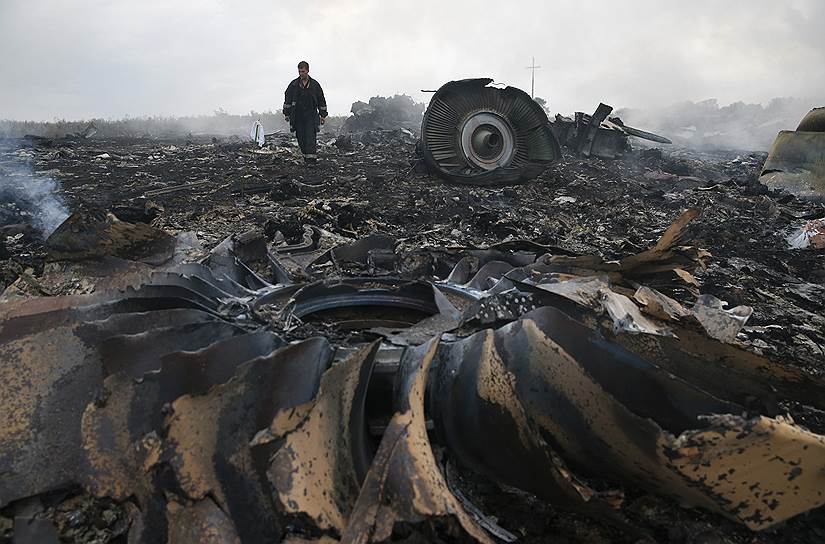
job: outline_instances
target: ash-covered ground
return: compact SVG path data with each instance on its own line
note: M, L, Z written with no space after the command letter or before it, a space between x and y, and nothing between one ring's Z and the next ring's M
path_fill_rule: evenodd
M699 285L691 286L674 275L672 284L652 285L688 305L699 292L712 293L733 306L746 305L755 308L745 333L757 348L820 376L825 347L825 254L820 250L791 250L786 238L810 220L825 216L825 206L768 190L757 181L765 153L695 152L685 149L638 149L619 161L567 155L538 178L520 185L487 188L449 184L413 170L415 139L408 131L370 131L356 136L352 151L337 148L334 136L321 133L320 164L306 167L294 142L284 135L262 150L250 142L217 139L5 140L0 167L30 165L34 173L57 180L69 211L92 208L111 210L124 221L146 221L173 234L193 230L207 249L228 236L255 228L263 229L273 242L293 243L300 240L303 224L316 225L348 239L379 233L400 239L402 247L485 246L512 239L524 239L582 254L595 254L612 260L649 248L684 209L697 208L702 212L692 227L693 243L713 254L712 264L695 275ZM20 219L8 219L4 232L3 288L29 267L38 276L45 263L41 232L25 226Z
M413 169L415 137L405 130L362 132L349 144L322 133L318 166L306 167L289 136L277 137L263 149L246 141L200 137L185 139L19 139L0 143L0 176L26 167L37 176L51 178L67 212L89 209L110 210L123 221L147 222L172 234L193 231L206 250L233 234L260 228L274 247L299 241L305 224L313 225L352 240L370 234L385 234L398 240L397 251L450 247L486 247L506 240L528 240L577 254L618 259L650 248L673 221L689 208L699 209L700 215L691 225L691 244L710 252L709 265L686 278L677 274L655 276L646 284L690 307L700 293L712 294L733 306L751 306L754 312L736 340L751 350L820 378L825 370L825 250L791 250L786 238L809 220L825 216L824 205L769 191L757 182L765 153L698 153L683 149L641 149L612 161L566 155L536 180L503 188L452 185ZM663 542L693 543L824 542L825 516L821 508L758 534L701 510L683 509L670 500L630 488L621 513ZM504 494L483 479L464 474L473 500L524 542L636 542L639 537L579 515L566 513L530 497ZM81 278L50 275L41 225L31 219L39 213L5 201L0 268L0 284L11 294L52 295L89 292L95 287ZM80 498L47 500L63 538L87 543L125 540L124 513L115 505ZM821 413L811 410L795 414L798 422L821 434L825 429ZM11 521L5 518L1 531L11 535Z

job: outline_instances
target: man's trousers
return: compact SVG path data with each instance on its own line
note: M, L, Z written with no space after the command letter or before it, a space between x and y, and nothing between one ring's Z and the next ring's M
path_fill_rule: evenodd
M317 126L318 120L317 116L297 117L295 124L295 129L300 149L304 155L305 159L312 160L316 160L316 142Z

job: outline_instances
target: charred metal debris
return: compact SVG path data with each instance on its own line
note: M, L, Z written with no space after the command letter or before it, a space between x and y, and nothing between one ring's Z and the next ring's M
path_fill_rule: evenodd
M669 145L669 139L625 125L618 117L608 118L613 108L601 103L593 115L576 112L574 120L558 115L550 123L543 109L522 90L512 87L494 86L491 79L481 78L448 82L435 92L424 115L418 151L428 171L450 181L481 185L519 182L536 177L561 156L560 143L583 157L618 158L630 150L629 136Z
M213 138L164 141L97 139L92 132L59 139L32 137L0 148L0 190L0 270L5 288L0 311L0 541L159 542L544 542L558 538L574 542L814 542L822 540L825 427L822 362L825 346L824 208L759 184L764 154L709 155L679 150L627 151L627 135L658 139L609 117L610 107L549 123L542 109L521 91L470 80L447 84L434 95L417 148L434 173L475 187L443 183L410 168L417 138L407 123L421 113L403 96L358 106L358 133L321 136L322 164L307 171L287 134L268 134L257 144ZM34 174L46 189L61 181L69 216L42 216L37 193L18 198ZM497 183L529 179L530 183L504 188Z
M492 79L483 78L452 81L442 86L433 96L424 116L422 124L419 151L427 168L432 172L451 181L478 184L515 182L535 177L561 156L559 145L552 133L545 112L526 92L513 87L491 87Z
M781 131L774 142L762 169L760 180L769 188L780 189L802 197L821 200L825 194L825 107L813 108L802 120L795 131Z
M375 235L342 244L320 227L306 226L300 244L271 246L260 231L229 237L194 263L186 259L187 239L99 214L73 214L48 241L59 259L96 257L111 285L89 294L7 300L0 309L0 508L15 515L15 535L56 533L41 506L68 489L120 505L120 535L129 542L384 542L413 537L430 541L516 542L529 535L502 522L469 482L481 478L513 501L537 500L605 524L635 539L654 537L623 513L627 490L639 490L726 518L753 531L769 529L825 503L825 428L809 415L825 410L822 379L748 349L736 338L753 311L704 293L690 308L646 285L665 274L689 283L710 253L690 243L689 228L699 212L689 208L647 249L612 261L518 239L486 247L423 248L404 254L393 237ZM432 274L409 273L415 260L429 262Z
M576 112L573 119L557 114L551 125L551 130L560 142L585 157L597 157L607 159L614 159L620 157L631 150L628 138L630 136L662 144L672 144L671 140L661 136L625 125L619 117L608 117L613 110L611 106L601 103L591 116L582 112Z

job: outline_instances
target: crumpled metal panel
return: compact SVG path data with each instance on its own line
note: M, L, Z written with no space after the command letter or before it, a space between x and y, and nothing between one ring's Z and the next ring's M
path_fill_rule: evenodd
M103 359L104 371L107 375L118 372L125 372L134 378L141 378L144 373L159 369L162 356L177 351L190 351L203 348L215 342L246 333L244 329L228 323L219 322L192 323L150 330L135 334L114 335L101 342L99 349Z
M198 295L185 284L151 285L83 296L44 298L6 304L0 317L0 352L4 361L0 368L0 402L4 406L0 445L0 472L6 475L0 481L0 506L22 497L82 484L103 494L124 498L149 492L140 469L157 453L157 437L150 434L161 429L159 416L163 402L174 400L177 394L153 405L159 395L147 394L152 377L140 391L132 378L143 380L146 371L161 369L163 358L188 346L191 350L211 345L222 338L240 334L243 330L216 317L213 311L218 303L205 295ZM113 419L105 421L96 437L113 458L80 447L89 444L90 413L98 413L107 406L108 394L113 394L109 408L114 410ZM282 341L273 334L248 335L243 347L232 350L234 358ZM215 361L203 352L195 364L205 366L194 369L214 373L209 379L229 379L232 359L221 359L222 367L215 373ZM129 469L105 483L102 471L111 463L126 459ZM122 370L117 387L106 390L103 377ZM203 380L192 379L189 388L203 387ZM185 368L185 363L176 366L178 373ZM111 341L122 348L113 351ZM126 343L132 351L121 351ZM173 378L183 384L179 373Z
M780 131L772 146L761 173L760 180L763 184L772 189L781 189L801 197L820 198L825 194L825 132Z
M558 501L558 487L546 476L558 472L558 465L549 461L557 455L578 471L620 483L638 486L723 514L757 531L825 503L825 438L780 420L763 417L748 419L733 416L704 418L711 415L743 413L740 407L721 401L607 341L553 308L541 308L500 329L479 333L444 349L436 369L431 405L440 440L463 462L497 480Z
M95 494L128 502L131 541L300 541L382 542L413 527L418 534L491 542L496 528L444 475L445 466L469 467L499 482L532 492L559 505L622 525L615 514L616 492L588 485L590 477L648 489L725 515L758 530L821 504L823 438L779 418L743 416L745 396L768 400L776 393L822 408L822 384L756 355L713 339L684 320L693 314L654 290L626 289L647 275L695 267L703 252L683 245L694 210L689 210L647 251L609 263L597 257L565 255L528 243L451 253L445 262L456 265L446 281L412 283L391 277L299 285L269 285L235 256L235 245L261 253L254 238L232 239L210 255L210 266L186 265L174 271L146 275L144 286L83 297L37 299L0 308L0 354L11 362L0 367L0 402L13 408L0 432L0 474L0 503L76 484ZM405 317L378 329L365 318L353 327L395 342L392 362L378 361L378 343L347 346L335 358L328 342L320 337L287 346L245 316L268 302L297 318L315 318L330 310L383 306ZM330 259L368 260L372 250L389 247L391 241L376 239L329 253ZM515 323L456 339L498 319ZM524 313L548 303L570 308L573 318L547 307ZM365 412L379 405L382 417L371 421Z
M576 112L573 119L557 114L551 125L551 129L561 144L571 148L582 156L587 157L593 156L608 159L617 159L632 149L627 136L633 136L665 144L672 144L671 140L661 136L625 125L619 117L608 117L613 110L612 106L600 102L593 115L589 115L582 112Z
M96 354L94 349L84 344L75 334L76 323L0 342L0 451L0 508L13 500L68 486L73 482L79 462L78 453L80 415L88 403L94 400L96 387L102 380L102 371L99 363L95 364Z
M226 382L233 376L239 365L256 358L268 355L284 344L279 337L270 332L261 331L255 333L218 342L198 351L170 353L164 357L158 370L144 374L138 382L127 371L109 375L104 382L103 400L88 405L82 417L83 479L84 487L97 496L107 496L122 500L134 495L143 501L155 490L149 472L161 460L165 405L186 394L204 394L213 386Z
M0 506L15 499L70 485L77 482L77 468L80 464L80 420L86 405L97 400L104 374L102 360L96 346L84 337L83 319L97 319L119 312L127 312L133 308L147 309L159 301L150 298L107 301L104 295L92 295L85 297L59 297L29 300L27 304L10 304L0 320L0 402L4 408L0 413L0 473L8 474L0 479ZM126 323L125 318L119 318L120 325Z
M350 521L341 539L341 544L365 544L369 542L384 542L391 538L396 525L409 524L443 524L449 533L460 539L460 535L484 543L493 544L493 540L468 514L450 490L435 458L427 434L424 403L427 375L438 347L438 340L409 350L403 361L398 382L397 410L385 431L350 517Z
M304 517L310 520L310 532L342 534L370 464L372 454L366 431L365 401L379 343L375 342L361 347L342 362L329 369L322 377L317 396L311 402L286 409L276 415L269 429L259 433L253 444L258 445L282 438L284 442L272 457L268 472L282 511L297 518L295 525L301 525Z
M228 237L210 251L210 256L203 262L211 271L212 275L229 283L237 285L249 290L255 291L270 286L268 282L262 278L241 260L235 253L236 240L232 237ZM264 261L271 266L276 277L284 281L288 281L288 274L275 263L264 247L264 252L255 256L260 260Z
M822 378L813 377L799 369L740 348L708 337L703 333L687 327L670 324L675 336L669 337L642 335L638 336L624 335L615 336L612 340L648 360L655 361L664 369L718 397L744 403L748 400L759 403L764 410L773 405L779 397L796 400L821 410L825 409L825 398L822 394L824 385Z
M191 499L199 500L211 495L223 511L230 515L242 539L253 541L273 541L278 539L282 529L278 520L266 474L267 461L274 448L273 444L259 444L253 440L260 431L270 427L272 421L281 410L311 402L317 393L321 376L332 360L332 351L326 339L316 338L282 348L271 355L253 360L239 368L234 378L201 396L183 395L173 402L168 420L168 440L164 454L173 470L180 489Z

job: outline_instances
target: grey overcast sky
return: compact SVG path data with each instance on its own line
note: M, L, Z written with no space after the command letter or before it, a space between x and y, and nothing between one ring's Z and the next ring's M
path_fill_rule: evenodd
M323 84L332 114L347 114L353 100L405 92L420 101L429 100L419 89L433 89L452 79L484 76L529 90L531 56L536 57L536 94L549 100L551 111L592 110L601 100L618 107L660 106L683 100L718 99L723 105L734 101L765 102L776 96L810 97L825 104L825 0L546 0L542 1L348 0L285 1L275 0L0 0L0 118L39 120L206 114L220 108L234 114L280 108L286 83L296 75L297 60L309 60L312 74Z

